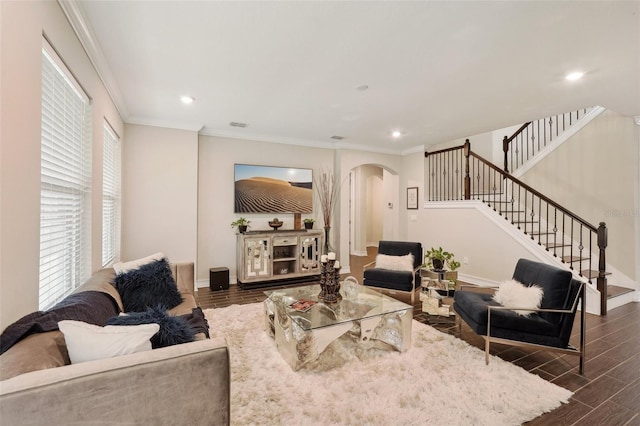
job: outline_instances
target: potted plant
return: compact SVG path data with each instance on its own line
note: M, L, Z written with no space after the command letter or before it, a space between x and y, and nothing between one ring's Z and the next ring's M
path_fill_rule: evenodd
M313 229L313 227L315 220L312 218L307 218L303 220L305 228L306 229Z
M428 263L431 263L435 271L443 271L445 264L449 262L449 260L453 259L453 254L443 250L442 246L437 248L432 247L426 252L424 256L425 260L424 265L428 267Z
M433 247L427 251L424 256L425 260L423 266L428 268L430 262L435 272L440 272L441 277L440 278L451 282L449 289L449 296L453 296L457 282L458 273L456 271L462 264L454 259L454 254L450 252L444 251L442 247L435 248ZM446 265L448 270L444 269Z
M246 232L248 227L250 223L250 221L243 217L240 217L231 223L231 228L237 227L239 233L243 233Z

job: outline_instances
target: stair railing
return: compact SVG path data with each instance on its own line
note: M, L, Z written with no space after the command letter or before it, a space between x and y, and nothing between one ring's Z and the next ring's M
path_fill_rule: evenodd
M601 295L600 300L601 314L606 316L607 290L605 251L607 244L607 226L603 221L596 227L553 200L471 151L468 138L464 145L428 153L426 153L429 182L426 189L427 201L479 200L486 204L564 263L590 283L596 277L596 285Z
M537 120L525 123L511 136L504 136L503 141L504 165L504 171L508 173L514 171L525 163L576 122L591 110L591 107L582 109Z

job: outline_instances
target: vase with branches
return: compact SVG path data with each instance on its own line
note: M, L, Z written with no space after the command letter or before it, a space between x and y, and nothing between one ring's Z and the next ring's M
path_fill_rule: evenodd
M319 203L323 214L325 234L324 249L325 254L331 251L331 246L329 240L329 234L331 226L332 215L337 201L339 190L339 186L333 173L323 170L315 180L314 185L317 189Z

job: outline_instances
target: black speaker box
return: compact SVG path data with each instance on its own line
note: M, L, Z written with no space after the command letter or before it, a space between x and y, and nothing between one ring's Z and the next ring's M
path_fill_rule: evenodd
M229 289L229 269L226 267L219 267L215 268L210 268L210 290L214 291L223 290Z

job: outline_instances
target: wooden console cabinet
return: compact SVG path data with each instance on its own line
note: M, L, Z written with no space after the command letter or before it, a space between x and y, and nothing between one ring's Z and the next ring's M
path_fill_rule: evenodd
M247 288L270 281L284 280L308 277L320 274L320 259L323 243L323 232L319 230L283 230L281 231L254 231L238 234L237 239L237 280L241 288Z

